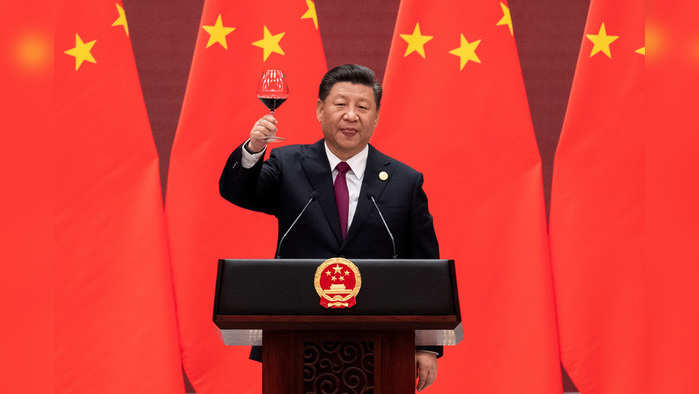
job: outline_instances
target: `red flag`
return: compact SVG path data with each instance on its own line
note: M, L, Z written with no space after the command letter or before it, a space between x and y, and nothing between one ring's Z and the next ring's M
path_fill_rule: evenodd
M423 172L443 258L454 258L456 262L464 338L458 346L446 350L433 391L437 393L511 393L515 392L558 393L562 392L547 244L541 166L530 117L513 34L509 9L505 2L493 1L455 1L426 2L404 0L401 4L390 53L379 125L374 140L382 150Z
M58 250L55 262L55 341L54 345L55 393L175 393L184 391L180 361L157 156L149 125L130 44L127 19L120 1L75 0L61 3L55 37L55 92L57 144L52 148L57 156L56 188L47 185L45 193L56 198L54 227Z
M644 96L643 75L645 57L644 26L645 8L642 2L631 0L620 1L594 0L590 7L563 129L555 158L550 217L550 232L562 360L566 370L582 393L648 393L647 379L658 371L651 367L649 347L653 340L649 324L653 314L648 301L652 295L648 286L652 280L647 269L643 250L645 161L643 140L646 127L643 115Z
M647 8L646 35L648 54L646 73L647 90L646 103L649 124L646 128L646 206L645 213L647 252L645 271L648 276L650 302L648 312L652 315L650 335L646 345L650 352L651 374L644 379L647 393L699 393L699 305L696 288L699 277L699 248L697 248L699 215L699 184L695 181L699 164L699 136L696 118L696 104L699 100L699 27L695 22L699 6L695 1L683 0L669 3L651 2Z
M3 315L0 331L0 348L2 352L2 390L8 392L36 394L53 392L53 317L53 271L55 252L53 222L54 160L52 104L53 94L53 26L56 8L55 4L37 0L30 0L25 2L3 3L0 7L0 21L3 30L0 39L0 81L2 88L2 106L3 128L0 149L0 175L3 191L0 198L0 248L2 271L0 278L0 309Z
M279 122L279 135L287 138L289 143L311 143L319 138L315 109L318 85L327 67L318 29L314 2L307 0L263 2L208 0L205 4L183 107L174 143L169 174L166 208L172 244L172 253L180 330L185 370L198 393L247 393L260 391L261 375L259 364L248 360L249 347L225 347L212 320L212 311L218 258L273 258L277 235L275 219L234 206L219 196L218 181L227 157L235 148L246 140L254 122L269 111L256 97L257 84L264 69L281 68L287 76L290 98L274 113Z

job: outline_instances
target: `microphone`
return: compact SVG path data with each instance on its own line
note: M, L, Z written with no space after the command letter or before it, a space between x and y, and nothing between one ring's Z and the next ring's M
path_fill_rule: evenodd
M313 200L317 199L317 191L313 190L306 204L287 230L280 239L275 259L276 258L279 259L280 257L280 252L283 242L287 236L306 210Z
M374 194L369 194L368 196L371 200L376 208L377 212L378 212L381 219L391 240L393 249L393 258L397 260L397 256L395 240L392 233L391 232L377 203L373 195Z

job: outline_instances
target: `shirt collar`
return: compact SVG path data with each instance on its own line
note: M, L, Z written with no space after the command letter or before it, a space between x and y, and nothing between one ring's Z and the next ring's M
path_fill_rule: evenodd
M351 170L357 178L361 180L364 174L367 162L368 156L368 143L364 148L364 149L347 160L346 161L349 166ZM327 142L324 142L325 151L328 159L331 171L334 171L336 167L342 160L332 153L327 144Z

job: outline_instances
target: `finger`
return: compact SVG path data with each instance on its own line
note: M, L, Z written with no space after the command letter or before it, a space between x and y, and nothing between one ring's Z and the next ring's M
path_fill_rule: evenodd
M250 138L253 140L263 140L267 138L273 134L265 130L253 130L253 132L251 132Z
M418 383L417 390L420 391L425 387L426 380L428 375L428 370L421 365L419 369L419 374L418 372L419 378Z
M276 123L271 122L268 120L264 119L260 119L257 123L257 127L262 127L268 130L272 131L276 131L277 129Z
M429 370L428 368L427 378L426 378L424 383L422 389L424 389L428 387L435 381L436 375L436 371L434 371L431 367Z
M277 119L271 114L268 114L264 116L259 120L261 120L263 119L275 124L277 123Z

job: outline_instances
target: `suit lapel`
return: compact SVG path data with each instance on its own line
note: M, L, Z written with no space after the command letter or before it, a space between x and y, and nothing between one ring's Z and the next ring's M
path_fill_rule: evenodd
M324 147L324 140L321 140L316 143L307 147L301 164L308 179L314 190L318 192L318 202L321 207L339 245L341 241L340 223L330 167Z
M378 202L387 184L391 181L391 176L385 181L379 180L379 173L382 171L388 171L390 160L370 145L369 146L369 151L361 188L356 210L351 224L346 237L343 243L343 246L353 238L359 231L362 224L367 218L372 210L376 209L368 196L372 194Z

